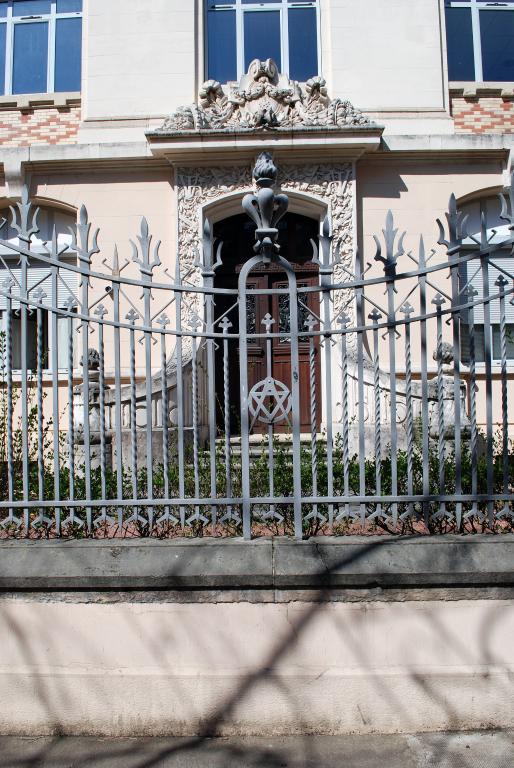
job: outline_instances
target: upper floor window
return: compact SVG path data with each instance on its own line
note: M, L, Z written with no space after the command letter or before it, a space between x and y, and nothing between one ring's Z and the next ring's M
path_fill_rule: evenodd
M491 82L514 81L514 0L503 0L499 3L488 0L446 0L446 22L449 81L486 81Z
M318 0L229 0L225 2L218 0L206 0L207 77L223 82L238 80L246 72L251 61L255 59L265 60L272 57L280 70L296 81L305 81L319 72L319 4Z
M55 92L80 91L81 84L82 0L0 0L0 95Z

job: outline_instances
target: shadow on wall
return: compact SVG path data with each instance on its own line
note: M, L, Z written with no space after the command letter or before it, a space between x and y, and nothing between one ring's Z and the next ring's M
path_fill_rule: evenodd
M34 603L20 598L6 599L0 609L0 631L4 682L15 657L24 672L15 674L18 686L27 684L54 738L29 743L27 756L13 760L8 754L0 755L0 768L71 764L63 755L64 734L73 730L61 715L71 710L87 736L86 712L68 674L72 669L77 686L83 674L84 696L91 683L77 661L84 643L88 643L86 657L97 661L97 674L110 665L109 684L95 694L95 704L107 719L123 728L122 715L112 715L121 691L130 704L132 682L122 644L127 644L129 654L138 649L148 665L146 671L135 655L139 675L146 674L149 718L161 723L162 734L172 736L182 713L170 712L169 734L163 711L153 711L163 697L162 686L175 685L172 699L180 704L185 721L182 731L197 734L170 744L163 741L106 742L95 754L95 765L123 765L138 768L166 765L205 765L200 759L210 754L214 766L285 766L284 746L279 738L270 747L211 741L212 736L245 732L243 712L252 712L255 720L261 711L266 724L266 703L279 696L282 710L287 709L288 731L302 737L302 752L295 757L295 767L323 766L315 741L308 736L317 731L315 709L323 705L316 692L317 680L331 676L343 724L345 709L359 712L364 733L382 729L368 712L370 702L378 699L392 723L403 722L407 732L420 713L413 720L413 697L427 713L436 712L446 731L463 729L469 699L460 711L450 686L466 664L483 672L476 684L478 693L486 696L491 679L499 700L512 700L512 685L507 675L497 675L508 663L498 652L497 636L509 612L501 602L491 602L477 614L472 603L447 603L448 612L437 611L437 601L413 609L409 604L371 602L347 604L332 602L325 569L312 579L318 583L315 602L304 603L245 605L248 612L265 609L261 629L269 629L264 643L255 633L252 644L244 648L238 638L238 625L221 625L220 616L231 617L220 594L217 602L206 607L206 614L217 617L217 623L198 626L190 634L187 617L191 604L172 604L176 621L160 626L147 618L166 609L166 597L148 598L133 611L115 617L115 638L110 640L97 623L86 636L72 621L72 607L92 599L86 594L62 597L70 608L70 624L59 627L52 622L52 601L40 603L39 623L24 621ZM224 658L233 660L237 670L246 669L220 698L206 719L201 713L202 701L194 701L194 674L177 676L174 660L181 649L183 658L202 659L205 669L216 668L216 653L224 643ZM415 614L416 635L400 638L406 650L413 641L420 645L406 655L405 676L416 696L405 697L397 676L383 672L395 637L376 633L381 622L369 623L370 616L386 609L400 616L407 610ZM366 670L366 695L359 699L347 676L337 674L338 658L340 667ZM307 684L297 686L301 672L289 676L298 658L309 658L322 671ZM369 556L383 544L375 539L366 549L335 564L334 571ZM446 756L447 740L433 737L431 765L442 766ZM472 624L468 634L456 631L462 626L448 619L460 606ZM93 765L85 744L73 756L74 768ZM273 637L275 610L288 611L285 631ZM451 765L467 768L477 764L462 757ZM493 699L486 728L497 723ZM44 649L45 659L51 659L53 669L46 669L37 649ZM152 677L152 657L162 674ZM2 695L3 707L18 705L7 697ZM117 684L116 695L109 696L109 686ZM434 673L434 657L439 658L440 668ZM145 724L141 719L140 734L144 736ZM263 734L273 733L265 723ZM120 666L111 674L117 658ZM62 653L66 667L58 662ZM470 637L479 638L475 646ZM178 762L187 756L189 763Z

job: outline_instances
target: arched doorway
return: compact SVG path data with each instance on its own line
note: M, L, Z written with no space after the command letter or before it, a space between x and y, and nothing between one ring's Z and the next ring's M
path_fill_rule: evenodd
M247 334L264 334L263 319L268 314L275 320L273 331L287 334L289 319L289 296L273 294L252 294L253 291L287 288L287 275L277 264L263 264L251 272L247 282L248 294L246 301ZM237 289L239 276L242 266L254 254L255 236L255 225L246 214L238 214L216 222L213 231L215 243L222 241L221 264L216 270L215 287ZM293 267L299 288L319 284L318 267L311 262L313 254L311 240L318 241L319 221L303 215L288 212L278 224L280 253ZM299 337L300 400L301 431L311 432L310 373L310 346L308 337ZM239 346L237 341L230 341L228 354L231 434L238 435L240 430L240 395ZM268 375L269 360L266 351L266 338L250 339L248 345L248 389ZM290 345L287 338L274 338L272 342L271 375L279 381L288 382L291 376ZM230 333L239 333L238 308L233 295L216 294L215 316L217 320L226 315L232 325ZM216 353L216 383L217 421L219 428L224 429L224 364L223 349L221 343ZM298 304L299 329L306 329L309 314L319 315L319 294L314 292L301 295ZM315 340L315 361L316 393L320 391L319 341ZM252 431L263 432L265 427L256 423ZM281 425L275 431L287 431L287 425ZM318 402L318 419L321 409Z

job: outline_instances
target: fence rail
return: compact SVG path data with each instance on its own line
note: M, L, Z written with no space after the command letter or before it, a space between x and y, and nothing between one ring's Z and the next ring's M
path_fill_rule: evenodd
M416 251L407 251L389 213L371 266L349 265L342 254L334 252L328 216L323 223L309 262L281 256L278 228L288 209L287 195L274 193L278 172L265 152L255 166L256 192L245 197L242 205L255 224L255 248L240 256L236 286L219 279L224 263L224 248L205 230L203 251L195 266L184 273L179 253L173 275L161 262L159 242L155 244L144 219L129 261L104 259L84 207L67 246L56 237L35 250L38 211L25 195L10 213L17 239L0 239L0 294L4 323L0 344L0 522L3 535L242 535L342 533L374 527L396 532L499 529L511 526L514 516L512 429L508 403L511 389L509 308L513 301L514 194L512 188L500 197L508 234L501 242L492 238L483 219L480 233L471 233L452 196L437 248L427 253L422 239Z

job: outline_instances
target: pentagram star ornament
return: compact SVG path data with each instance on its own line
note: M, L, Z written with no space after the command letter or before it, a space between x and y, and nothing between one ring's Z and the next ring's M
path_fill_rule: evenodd
M292 406L290 392L287 386L282 382L271 377L268 377L254 385L249 394L249 409L253 418L250 430L257 421L270 425L278 423L285 420L289 421L288 416Z

